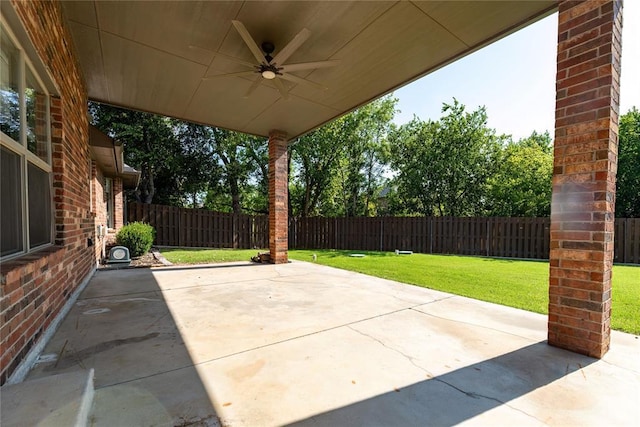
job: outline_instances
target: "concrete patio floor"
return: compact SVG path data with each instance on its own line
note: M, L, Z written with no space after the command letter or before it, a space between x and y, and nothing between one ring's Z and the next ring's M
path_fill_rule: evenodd
M214 266L103 270L96 273L43 353L57 360L36 364L27 380L95 368L95 397L91 423L96 426L191 425L266 426L286 425L319 426L448 426L462 423L470 425L568 425L583 426L640 425L640 339L632 335L613 332L611 351L600 361L546 345L546 316L308 263L294 262L284 265L227 264Z

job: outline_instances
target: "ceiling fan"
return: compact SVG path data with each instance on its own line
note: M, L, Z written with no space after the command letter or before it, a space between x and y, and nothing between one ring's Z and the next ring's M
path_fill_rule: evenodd
M260 49L242 22L233 19L233 25L257 61L258 65L224 55L224 57L237 63L254 68L253 70L230 73L207 77L208 78L232 76L246 76L257 75L255 79L244 96L248 97L265 80L271 80L284 99L288 99L288 93L280 78L298 84L305 85L322 90L328 89L319 84L292 74L291 72L330 67L338 65L340 61L334 60L289 64L285 64L286 60L307 40L311 33L305 28L301 31L282 49L273 58L271 54L276 50L273 43L266 41L261 44Z

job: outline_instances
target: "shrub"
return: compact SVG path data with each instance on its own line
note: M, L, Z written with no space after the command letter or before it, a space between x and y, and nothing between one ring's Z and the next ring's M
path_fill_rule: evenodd
M156 231L151 225L140 222L134 222L120 228L116 236L116 242L117 244L128 248L132 257L138 257L149 251L155 238Z

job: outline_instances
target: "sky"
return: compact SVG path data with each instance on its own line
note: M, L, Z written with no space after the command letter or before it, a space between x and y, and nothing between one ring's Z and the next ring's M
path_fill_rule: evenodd
M555 87L557 36L557 12L525 28L396 91L395 95L399 100L395 123L402 124L410 121L415 115L422 120L438 120L441 116L442 103L452 103L454 97L471 112L484 105L488 115L488 126L495 129L500 134L511 134L515 140L528 136L534 131L540 132L549 131L553 136L555 103ZM624 114L633 106L640 108L640 0L626 0L623 7L623 29L622 44L620 113Z

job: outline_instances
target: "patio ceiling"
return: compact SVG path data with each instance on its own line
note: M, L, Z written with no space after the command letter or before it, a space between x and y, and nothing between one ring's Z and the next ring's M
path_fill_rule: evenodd
M161 114L204 124L265 136L273 129L284 130L293 139L355 108L441 67L554 11L557 3L553 0L538 1L452 1L374 2L352 1L330 2L229 2L207 1L172 2L156 1L64 1L63 9L72 34L86 82L90 99L114 105ZM255 77L234 77L202 78L225 73L245 71L250 68L227 59L231 57L253 63L255 59L233 26L232 20L241 20L258 44L268 40L276 45L275 54L305 27L312 33L286 63L339 60L340 64L334 67L291 73L328 87L322 90L283 81L290 98L284 100L272 82L265 80L249 98L243 97Z

